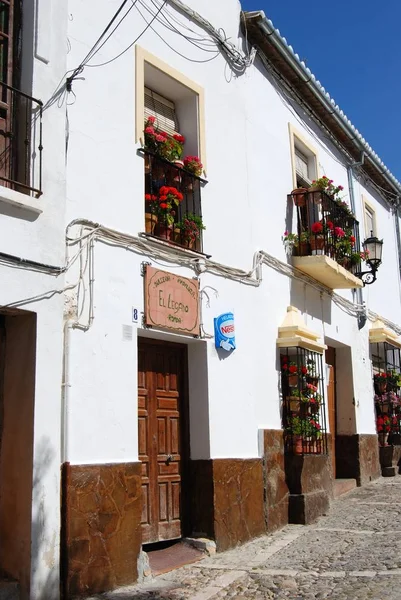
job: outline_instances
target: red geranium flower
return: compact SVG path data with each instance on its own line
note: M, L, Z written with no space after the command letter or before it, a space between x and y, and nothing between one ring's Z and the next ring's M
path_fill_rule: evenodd
M311 227L312 233L317 234L321 233L323 230L323 225L319 222L314 222Z
M350 239L351 244L355 244L356 240L354 236L351 235L349 239Z
M333 222L329 221L327 221L326 224L327 228L331 230L332 232L334 228L334 226Z
M162 209L166 209L168 208L168 204L167 204L163 202L161 203L160 204L160 208Z
M301 370L302 374L306 375L308 372L308 370L306 366L302 366Z
M288 369L288 364L286 363L285 362L282 366L282 370L287 371Z
M297 366L293 365L292 364L289 368L289 372L293 374L296 373L297 373Z

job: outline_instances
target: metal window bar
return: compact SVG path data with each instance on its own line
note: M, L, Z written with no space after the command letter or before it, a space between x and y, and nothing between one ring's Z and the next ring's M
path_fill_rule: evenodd
M390 445L401 445L401 350L387 342L379 342L371 345L371 353L373 368L373 377L375 394L374 399L376 418L376 427L379 438L379 443L381 446Z
M353 215L330 196L322 190L291 193L287 198L294 203L297 216L297 225L298 243L295 247L295 252L298 256L317 255L326 255L333 259L347 270L353 273L360 271L360 247L359 224ZM349 241L352 235L352 242Z
M43 106L42 102L0 81L2 92L0 104L0 181L5 187L28 194L32 194L38 198L42 193L42 118Z
M293 454L328 454L325 398L323 374L323 358L321 354L303 348L289 347L280 351L282 393L282 417L285 436L285 452Z
M184 229L180 227L185 221L187 217L192 215L202 219L201 204L201 186L208 182L181 167L168 161L153 153L146 150L141 150L144 156L145 162L145 230L147 234L167 241L171 244L176 244L198 252L203 252L203 240L202 229L188 227ZM173 223L168 223L165 216L158 211L158 198L160 194L160 189L164 186L170 186L175 188L183 195L183 199L178 205L173 207ZM189 219L190 223L194 221Z

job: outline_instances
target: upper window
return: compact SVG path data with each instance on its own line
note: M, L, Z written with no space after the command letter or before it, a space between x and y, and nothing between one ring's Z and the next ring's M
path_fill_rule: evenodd
M291 157L292 161L293 183L294 188L306 187L306 188L310 187L312 181L318 177L317 170L317 153L313 146L297 131L289 124Z
M364 200L364 209L365 229L366 237L370 237L371 235L375 236L377 232L376 231L376 215L374 209Z
M145 174L145 196L144 205L146 233L162 239L170 244L176 244L198 251L202 251L202 235L204 228L201 207L201 188L203 183L204 157L203 90L184 76L142 49L137 47L136 57L137 76L136 113L137 139L141 141L143 147Z

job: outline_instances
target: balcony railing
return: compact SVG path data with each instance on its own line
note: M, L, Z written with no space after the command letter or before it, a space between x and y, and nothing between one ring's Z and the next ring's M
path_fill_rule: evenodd
M183 246L195 251L203 252L202 232L203 228L201 206L201 187L206 181L183 168L179 163L172 163L153 153L142 149L145 161L145 229L147 234L164 240L176 245ZM177 200L172 202L169 197L163 202L166 195L166 187L175 189L178 193ZM175 192L171 192L173 199Z
M401 349L386 342L378 342L371 345L371 351L374 374L374 388L375 394L374 398L375 406L377 432L380 446L395 445L401 445Z
M42 102L0 81L0 184L11 189L38 197L42 194L42 112L43 106Z
M358 222L349 210L322 190L295 192L289 195L295 206L297 217L297 238L294 244L293 251L294 256L303 256L324 255L331 258L348 271L354 274L360 270L361 254L360 249L359 226Z

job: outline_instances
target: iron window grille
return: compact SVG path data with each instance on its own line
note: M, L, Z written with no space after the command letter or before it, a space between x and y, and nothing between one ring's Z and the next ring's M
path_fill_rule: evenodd
M376 418L376 426L380 445L401 445L401 439L401 350L387 342L376 342L371 345L371 354L373 369L373 378L375 395L374 398Z
M319 255L326 255L333 259L347 270L354 274L360 270L360 248L359 223L348 209L344 207L323 191L298 191L288 195L288 200L294 203L297 217L297 240L293 248L293 253L298 256ZM315 231L314 224L321 223L321 231Z
M202 220L201 203L201 188L207 181L186 170L182 166L172 163L157 155L145 149L139 151L144 154L145 166L145 202L144 206L145 216L145 230L148 235L167 241L171 244L182 246L198 252L203 252L203 242L202 229L199 228L197 234L190 235L190 229L184 230L179 226L188 218L191 222L191 216ZM173 209L172 217L174 221L170 224L166 221L164 216L157 212L157 200L160 196L160 191L163 186L169 186L173 187L182 194L183 198Z
M285 444L285 452L292 454L328 454L327 437L325 399L323 373L323 359L321 354L299 347L289 347L280 349L281 378L282 388L282 415Z

